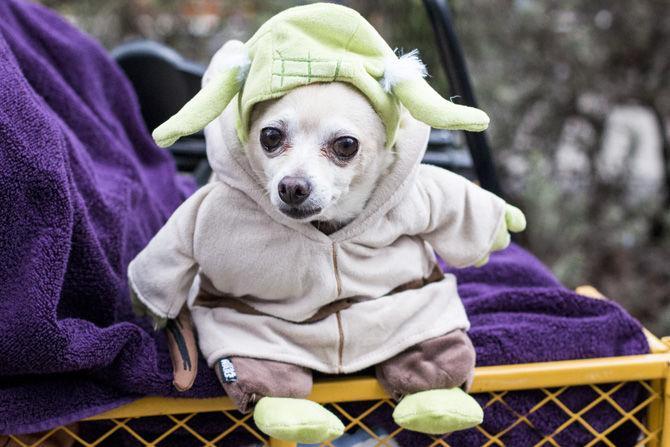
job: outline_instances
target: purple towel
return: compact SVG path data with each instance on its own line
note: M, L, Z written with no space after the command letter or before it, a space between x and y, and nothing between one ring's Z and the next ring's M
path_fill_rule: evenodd
M154 146L144 126L131 88L101 47L40 6L15 0L0 1L0 211L0 433L29 433L78 420L145 395L177 395L171 384L171 369L163 333L153 334L146 321L139 321L131 314L125 276L126 266L194 186L178 175L168 154ZM458 270L459 288L473 324L471 332L481 365L639 354L649 350L639 324L614 303L581 297L560 286L540 262L516 246L494 256L486 268ZM495 432L509 423L515 412L526 413L539 398L537 392L516 392L486 411L485 429ZM553 407L531 416L535 429L511 431L509 445L526 445L539 434L549 432L564 418ZM198 380L187 396L214 396L223 393L212 372L202 363ZM640 387L631 386L617 392L617 401L627 409L641 398ZM586 390L576 390L567 397L576 409L594 396ZM588 417L602 425L615 416L609 409L595 409ZM584 434L575 428L567 431L564 445L580 445ZM472 445L478 435L473 431L454 435L461 445ZM635 435L626 424L617 434L623 445ZM403 445L418 445L418 435L403 434Z
M513 243L506 251L492 256L492 260L486 267L450 271L458 277L459 293L464 303L472 325L469 333L477 349L477 364L481 366L629 355L647 353L649 348L639 323L615 302L584 297L564 288L538 259Z
M140 395L164 393L170 389L170 369L162 333L155 336L146 324L139 325L132 315L128 298L126 266L194 187L193 182L177 175L171 156L154 145L142 121L132 88L102 47L41 6L15 0L3 0L0 7L0 432L28 432L46 428L110 408Z

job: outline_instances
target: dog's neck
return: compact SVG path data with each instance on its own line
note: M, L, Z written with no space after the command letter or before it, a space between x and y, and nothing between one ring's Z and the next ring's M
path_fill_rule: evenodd
M326 235L330 235L334 233L345 226L348 222L324 221L314 221L310 223L317 229Z

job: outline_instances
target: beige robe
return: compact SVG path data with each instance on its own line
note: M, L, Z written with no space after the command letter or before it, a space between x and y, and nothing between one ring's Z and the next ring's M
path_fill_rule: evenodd
M287 362L328 373L349 373L377 364L415 344L457 329L468 329L469 322L457 292L455 277L450 274L435 278L435 251L452 266L466 267L482 259L490 250L497 232L503 226L505 202L458 175L439 168L420 164L426 146L430 128L407 115L402 121L394 151L399 155L389 173L380 180L363 212L354 221L329 236L308 224L290 219L274 208L249 164L226 113L207 127L208 155L216 176L184 202L128 268L129 280L139 299L157 315L174 318L185 303L190 307L201 350L211 367L220 357L243 356ZM415 289L404 286L430 277L432 282ZM198 291L207 296L207 300L195 299Z

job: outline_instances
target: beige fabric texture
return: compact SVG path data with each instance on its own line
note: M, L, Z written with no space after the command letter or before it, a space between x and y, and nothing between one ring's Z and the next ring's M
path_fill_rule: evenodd
M398 155L389 173L381 179L360 216L334 234L326 235L307 223L296 221L282 214L272 205L262 183L251 168L235 130L235 109L233 104L205 129L208 157L215 174L211 182L198 190L176 210L165 225L129 265L128 278L139 299L154 313L174 319L186 303L190 308L200 347L210 366L222 356L243 356L291 363L327 373L348 373L375 365L418 343L458 329L468 330L469 322L457 292L455 276L447 274L444 279L413 290L390 293L395 287L430 276L436 262L434 250L453 267L471 266L490 252L497 231L504 223L505 202L462 177L443 169L420 164L427 145L430 128L403 112L393 150ZM236 297L264 315L255 315L224 307L197 306L192 303L201 286L209 293ZM353 305L317 321L304 323L324 306L343 299L352 299Z
M194 324L199 335L200 348L210 365L223 356L244 356L287 362L329 373L353 372L381 362L417 343L459 329L470 327L452 275L418 289L387 295L393 289L410 281L429 276L436 262L433 249L452 266L462 267L474 264L489 252L495 235L504 218L504 202L460 176L439 168L419 164L427 143L429 127L405 115L395 149L399 156L390 173L380 181L363 213L345 227L327 237L311 225L287 218L272 206L241 149L232 125L226 125L225 115L206 128L209 155L217 176L183 203L143 251L129 265L129 279L138 296L153 312L173 319L200 284L237 297L265 315L252 315L225 308L191 307ZM354 305L314 323L301 323L330 302L353 297ZM198 274L207 278L191 287Z

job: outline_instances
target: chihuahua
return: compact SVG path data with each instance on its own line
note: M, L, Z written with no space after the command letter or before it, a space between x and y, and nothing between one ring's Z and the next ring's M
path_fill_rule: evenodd
M339 82L306 85L295 89L279 99L259 104L254 110L246 152L252 168L263 182L274 206L282 213L294 219L310 222L323 232L330 233L349 223L362 211L380 178L393 163L394 153L385 146L385 130L383 122L365 97L352 86Z

